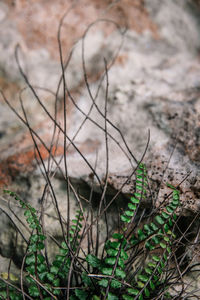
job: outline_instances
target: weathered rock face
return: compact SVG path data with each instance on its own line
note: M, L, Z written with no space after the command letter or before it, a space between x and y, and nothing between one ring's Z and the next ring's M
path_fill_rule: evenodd
M121 131L136 159L140 160L146 146L149 128L151 137L145 160L149 170L150 184L154 192L153 197L147 204L159 204L169 191L164 183L169 182L176 186L191 172L190 176L181 185L181 200L186 211L197 211L200 207L200 186L199 181L200 151L200 62L199 58L200 40L200 13L196 5L186 0L174 1L170 0L162 1L133 1L125 0L112 6L110 1L79 1L70 11L64 22L61 39L65 56L77 39L81 37L88 25L99 17L110 18L123 27L126 22L130 26L124 37L124 43L114 65L108 72L109 90L107 102L107 116ZM69 7L70 0L66 6L66 1L30 1L28 5L25 1L19 0L13 6L11 1L1 1L0 6L0 84L11 104L23 115L17 93L24 84L15 61L14 52L15 45L19 43L21 47L20 62L33 85L50 89L45 91L37 89L38 95L50 113L54 116L55 95L61 73L56 33L60 18ZM105 122L101 114L105 111L106 80L103 81L96 101L97 107L91 109L92 102L84 82L81 52L81 42L77 42L66 73L67 83L75 100L74 104L67 96L67 133L71 140L91 108L90 117L94 122L87 119L74 141L76 147L67 146L67 154L68 174L78 186L83 181L90 185L92 171L77 151L77 147L100 177L100 181L104 179L106 172L106 153L104 128ZM39 208L41 195L45 184L35 159L35 151L29 134L0 96L0 183L2 187L8 186L17 191L35 206ZM95 24L89 31L85 39L85 62L91 90L94 96L98 86L100 75L104 70L104 57L110 64L121 42L122 34L111 22L102 21ZM128 178L132 171L136 163L127 150L119 133L107 122L108 129L109 185L109 192L112 196ZM54 125L30 91L26 90L23 94L23 101L31 126L49 148L51 144ZM64 200L65 192L62 188L64 163L60 164L61 170L55 173L55 188L63 214L67 214ZM59 235L53 217L55 210L49 201L46 207L46 227L55 235ZM53 152L58 162L64 151L63 144L63 134L57 129ZM57 117L59 124L63 129L63 95L61 86L58 95L58 110ZM12 231L8 237L6 229L1 231L2 249L8 249L13 238ZM38 146L43 159L48 166L49 153L37 138ZM132 177L122 190L125 198L134 191ZM95 182L95 192L99 194L99 183ZM72 201L72 211L77 207L76 202ZM168 165L169 158L176 144L176 147ZM5 226L7 219L0 226ZM114 224L111 219L110 227Z

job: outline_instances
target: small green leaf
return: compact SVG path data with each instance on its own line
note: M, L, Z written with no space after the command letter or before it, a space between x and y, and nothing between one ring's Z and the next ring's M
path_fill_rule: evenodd
M32 279L29 275L25 277L27 278L26 279L27 283L32 284L36 283L35 282L33 278Z
M177 205L172 204L174 203L170 203L169 207L174 210L176 210L177 206Z
M162 216L166 219L170 218L169 217L169 214L165 213L167 212L162 212Z
M86 256L86 260L91 266L95 268L99 268L101 267L101 263L100 259L99 259L94 255L90 254Z
M115 242L110 242L110 247L112 247L114 249L119 249L120 245L120 242L114 241Z
M32 243L36 243L38 241L39 237L37 234L33 234L30 238L30 240Z
M137 281L137 283L138 287L142 289L144 287L144 283L140 281Z
M134 235L133 235L130 240L130 243L133 245L137 244L139 241Z
M24 213L24 216L28 217L32 217L31 211L30 210L26 210Z
M171 218L169 218L168 223L171 228L173 226L173 222L172 222Z
M145 296L148 297L150 296L150 292L148 288L146 287L144 290Z
M124 237L123 234L118 233L114 233L112 236L112 238L120 240Z
M34 264L35 262L35 254L32 254L27 256L25 261L27 265Z
M46 275L49 281L53 281L55 277L55 275L51 273L47 273Z
M124 215L121 215L120 219L121 217L121 221L126 222L124 223L128 223L132 220L130 218Z
M63 262L65 258L64 256L60 255L56 255L56 259L55 257L56 261Z
M152 232L152 231L149 225L147 224L145 224L143 228L144 228L144 229L148 234L148 232Z
M105 263L110 265L114 265L116 261L116 258L114 257L109 257L105 259Z
M155 268L156 266L157 265L153 262L149 262L148 265L150 267Z
M139 290L131 288L128 288L127 291L128 293L135 296L139 294Z
M163 269L165 266L165 265L163 261L161 259L160 264L160 265Z
M40 233L39 238L41 241L42 241L46 239L46 236L45 235L41 235Z
M167 247L168 254L169 253L173 252L172 251L170 247Z
M166 248L166 244L162 242L160 242L160 246L164 249Z
M153 275L153 279L154 281L158 281L159 277L157 275Z
M124 262L122 258L119 258L118 261L118 266L120 266L123 270L125 267L125 266Z
M34 223L30 222L27 223L30 223L29 226L31 229L36 229L37 227L38 226Z
M43 242L37 242L36 247L37 245L37 250L41 250L45 248L45 246Z
M167 206L166 209L169 213L173 213L174 210L169 206Z
M137 231L138 235L138 237L141 242L143 240L147 237L141 229L138 229L138 233Z
M106 251L109 256L117 256L118 252L119 251L111 248L107 249Z
M129 199L133 202L131 203L138 204L139 204L140 200L134 197L132 197Z
M30 224L34 222L34 219L32 215L26 219L27 223L29 223ZM27 212L28 212L28 211L27 210Z
M108 296L107 300L118 300L119 298L115 295L109 292L108 295Z
M124 249L121 249L120 255L122 259L123 258L125 260L127 260L129 256L128 255Z
M147 282L149 278L147 275L144 275L140 274L139 276L138 274L138 279L144 282Z
M143 191L144 190L143 187L137 184L136 186L136 190Z
M82 300L86 300L88 296L88 293L86 291L79 289L75 289L75 294L78 298L78 299Z
M36 209L32 207L29 205L29 207L28 205L29 209L32 213L33 214L37 213L36 212Z
M128 204L129 209L133 210L137 210L135 209L137 208L135 204L129 203Z
M139 180L136 180L136 184L138 184L142 186L144 185L147 186L147 183L143 181Z
M147 267L145 267L145 272L150 275L151 275L153 271L149 268Z
M168 236L164 236L164 240L167 242L171 241L170 240Z
M111 276L112 274L112 268L102 268L102 273L105 275Z
M145 180L146 180L146 178L140 175L137 175L136 173L136 179Z
M149 284L151 289L154 290L155 290L155 286L153 282L153 281L150 280Z
M88 287L92 285L92 281L88 276L86 272L84 272L81 274L82 280L87 287L88 285Z
M58 278L55 279L55 281L54 279L52 283L54 287L59 287L60 283L60 279Z
M60 248L59 250L62 255L66 255L68 253L68 249Z
M157 245L157 243L158 245L160 241L158 237L158 236L153 236L151 240L152 241Z
M61 293L60 289L54 289L53 292L54 295L60 295L60 291Z
M126 209L125 214L130 217L134 216L134 211L127 210Z
M173 198L172 204L177 207L179 205L179 201L174 199Z
M9 292L9 294L10 300L22 300L22 296L18 294L15 293L17 292L11 292L13 291Z
M157 231L158 229L158 227L152 222L150 225L153 230L153 231Z
M140 193L136 193L135 191L134 195L135 197L140 199L141 198L141 194Z
M43 273L43 272L47 271L47 268L45 264L38 264L37 267L37 269L39 273Z
M48 272L46 271L44 272L37 275L39 275L39 279L42 281L44 281Z
M57 275L57 274L59 270L59 268L55 266L53 266L50 268L50 272L53 274Z
M167 232L168 232L169 228L169 227L166 223L164 226L164 231Z
M37 259L39 263L43 263L45 260L44 256L40 254L38 254L37 257Z
M173 193L173 199L175 200L179 200L179 194L175 193Z
M153 245L148 241L146 242L145 243L145 247L150 250L150 251L155 249L155 246Z
M35 297L39 297L40 294L36 285L31 285L28 289L30 296Z
M158 216L155 217L156 222L161 225L162 225L166 222L162 219L162 217L158 215Z
M111 287L115 289L121 288L122 284L118 281L116 280L112 280L111 283Z
M103 287L106 288L108 285L108 280L107 279L103 279L99 281L98 284Z
M76 224L77 224L78 220L74 219L71 221Z
M154 255L152 255L152 259L157 262L161 261L160 260L160 258L158 256Z
M28 265L30 266L26 267L26 271L30 273L32 275L36 274L35 273L35 265Z
M163 255L164 260L167 261L168 259L167 255L166 254L165 252Z
M118 268L117 267L115 272L116 276L122 278L122 279L126 277L126 273L122 270Z

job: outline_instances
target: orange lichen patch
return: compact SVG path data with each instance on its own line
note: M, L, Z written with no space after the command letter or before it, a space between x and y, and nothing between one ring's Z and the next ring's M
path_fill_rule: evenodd
M116 63L121 65L125 65L125 63L126 63L128 59L128 55L124 53L124 54L119 55L116 60Z
M157 27L149 17L147 10L145 9L145 5L144 0L124 0L120 1L114 5L112 5L112 1L105 1L97 0L93 2L100 4L101 3L104 8L104 9L109 8L109 4L110 5L110 9L108 9L108 16L120 25L125 26L139 33L141 33L146 30L148 30L152 33L153 37L157 39L158 37Z
M9 169L12 168L12 170L19 171L23 171L32 169L34 160L36 159L40 162L40 159L45 160L50 156L49 152L43 145L39 145L37 150L36 148L34 151L33 147L24 150L23 152L17 153L9 157L8 157L6 161L9 167ZM59 155L63 154L63 147L61 146L55 147L57 146L53 146L51 150L51 155Z
M38 145L38 150L31 147L26 148L22 151L17 153L10 156L5 160L0 163L0 187L11 184L13 178L18 174L24 172L29 172L34 170L35 164L35 159L40 163L42 158L43 162L44 161L53 156L60 156L64 154L64 149L63 145L53 145L51 148L51 154L43 144ZM85 155L95 151L99 146L100 142L96 140L94 141L88 139L83 143L76 145L79 150ZM71 145L68 147L67 145L67 156L72 155L77 152L75 148Z
M34 162L36 158L39 162L40 161L40 157L44 160L48 159L50 155L46 148L42 145L38 145L39 154L38 151L33 149L33 147L29 148L23 149L23 151L10 156L4 161L0 163L0 186L9 185L14 177L21 172L23 172L32 171L34 167ZM51 155L55 155L54 156L63 154L63 147L59 146L58 147L54 146L53 146L51 150Z
M144 1L142 0L121 0L119 3L113 4L111 0L82 0L77 2L77 4L73 6L65 20L62 30L62 43L64 52L68 52L72 46L83 34L89 24L100 18L107 18L113 20L120 25L123 26L127 25L131 29L141 33L146 30L149 30L156 39L158 36L157 27L149 17L148 13L145 8ZM65 11L67 11L71 6L73 1L69 1L59 0L55 1L51 0L32 0L28 1L20 0L15 0L15 6L10 9L10 17L13 19L24 38L27 47L32 49L35 48L46 47L53 57L58 59L57 33L59 22ZM103 23L101 29L107 34L111 32L115 27L107 23Z

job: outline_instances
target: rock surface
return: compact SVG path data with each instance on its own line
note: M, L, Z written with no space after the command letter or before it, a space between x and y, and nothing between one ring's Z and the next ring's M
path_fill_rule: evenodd
M189 174L188 178L181 184L181 198L186 215L198 211L200 207L200 93L200 11L196 1L171 0L121 1L112 6L110 1L89 1L84 0L75 5L64 22L62 37L64 53L69 53L71 47L82 35L87 26L99 17L110 18L124 28L124 24L128 23L129 28L123 38L122 32L116 30L116 26L106 21L95 24L88 33L85 40L85 60L88 78L93 96L98 87L100 76L104 70L104 57L110 63L124 37L123 45L114 65L108 72L109 90L107 102L107 116L112 123L120 129L134 156L140 160L147 144L148 128L150 131L150 143L144 160L149 170L149 183L154 192L146 205L161 203L170 191L166 186L166 181L176 186ZM12 7L12 1L2 1L0 8L0 84L11 104L22 114L17 92L25 85L15 62L14 49L17 43L21 45L20 62L33 85L47 88L51 91L36 89L46 108L53 114L56 89L61 75L56 34L59 21L64 11L68 9L64 1L30 1L31 5L19 0ZM0 187L8 187L15 190L37 207L40 207L40 199L45 183L35 159L35 151L29 134L27 130L0 97ZM68 173L76 187L83 184L85 190L91 183L91 170L77 151L77 147L91 165L97 172L101 181L105 180L106 168L105 132L88 119L74 140L76 148L70 145L67 150ZM108 132L112 137L108 136L109 174L109 197L119 190L125 181L129 180L122 190L124 203L134 189L134 178L129 178L136 164L126 148L119 133L107 122ZM74 46L74 51L66 73L67 82L75 99L75 103L86 115L90 110L92 102L84 83L81 55L81 41ZM23 94L24 103L31 125L48 147L50 147L54 128L53 123L39 105L31 92L26 90ZM84 117L67 96L67 134L71 139L76 133ZM93 107L89 117L104 129L105 123L101 114L105 112L106 79L103 80L96 103L99 110ZM63 215L67 213L64 199L65 189L62 190L64 164L62 160L61 170L55 174L54 183ZM9 249L13 234L5 225L10 222L5 216L1 221L1 254L6 255L2 249ZM46 202L46 226L56 237L60 232L57 228L52 202ZM63 136L60 132L56 147L52 150L58 162L63 153ZM63 127L63 96L60 88L58 100L58 118L60 126ZM48 164L49 155L44 146L37 140L43 160ZM95 192L99 194L99 184L95 181ZM72 201L73 214L77 206L76 201ZM19 254L22 248L18 247L15 251ZM6 208L4 196L1 202ZM110 227L114 226L111 219Z

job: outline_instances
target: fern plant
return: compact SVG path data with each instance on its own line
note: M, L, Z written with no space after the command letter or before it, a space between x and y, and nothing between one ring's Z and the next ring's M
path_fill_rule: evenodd
M82 227L81 222L83 218L81 211L77 211L76 218L72 220L73 225L70 226L69 235L69 245L64 240L60 246L60 254L57 254L51 265L48 265L45 257L42 251L45 247L44 241L46 237L43 233L36 211L31 205L26 203L19 198L17 194L8 190L3 191L16 199L19 203L23 209L25 209L24 215L28 224L30 229L32 229L32 234L30 237L25 260L25 271L26 275L25 279L25 283L27 283L28 290L28 294L35 299L39 297L46 300L53 299L50 297L58 296L61 294L61 290L59 287L62 281L66 280L69 271L70 263L70 253L69 248L71 251L75 251L80 237L79 233ZM23 299L13 292L13 288L9 288L9 293L11 300L16 299ZM5 295L5 291L1 291L0 295ZM5 284L3 284L3 288L5 289Z
M24 210L24 215L29 226L32 231L28 244L25 259L24 273L25 277L24 282L24 288L21 287L21 294L25 297L29 296L33 299L42 299L46 300L55 299L63 299L68 295L70 300L89 299L97 300L101 299L116 300L121 299L128 300L137 299L141 300L146 299L152 299L164 295L165 299L171 298L170 293L167 291L169 287L167 274L169 267L173 244L176 238L173 228L177 218L176 211L180 204L179 197L179 191L168 183L168 185L172 190L172 198L169 204L158 214L151 220L146 222L142 225L137 226L136 219L141 201L145 201L148 186L146 166L141 162L136 171L136 184L135 191L128 204L128 208L120 215L121 223L121 227L119 231L112 234L111 238L105 242L103 252L99 258L94 253L84 253L83 257L79 256L80 245L83 234L82 229L83 217L83 211L78 210L75 219L72 220L68 235L64 239L59 248L60 253L56 255L52 263L49 263L44 254L46 236L44 233L36 211L31 205L23 201L14 193L8 190L4 192L15 198ZM20 287L16 287L16 289L7 282L2 282L0 296L4 300L8 295L11 300L19 300L23 298L18 291ZM74 260L73 265L73 279L70 283L70 276L72 268L72 260ZM139 265L137 266L136 262L139 258L141 260Z
M115 233L111 238L115 241L108 240L105 245L106 255L102 261L97 263L95 256L87 256L88 262L94 267L99 266L99 272L101 275L101 280L97 282L103 289L101 292L105 299L122 299L126 300L137 299L150 299L162 291L167 289L167 283L163 275L165 271L172 251L171 247L176 236L173 232L173 225L177 217L175 211L179 205L179 191L172 186L168 184L169 187L173 189L173 195L172 200L162 213L155 216L152 222L144 224L142 228L137 228L137 226L130 232L130 227L136 215L137 210L142 200L146 198L147 178L147 172L144 164L140 164L136 172L136 191L128 204L128 209L121 216L121 221L123 222L122 233ZM143 266L134 271L130 267L134 256L137 257L141 251L147 254L159 249L159 255L152 254L149 258L143 261ZM170 297L168 293L165 293L165 297ZM99 274L93 276L98 278ZM134 248L137 249L134 254ZM142 244L142 248L138 247Z

